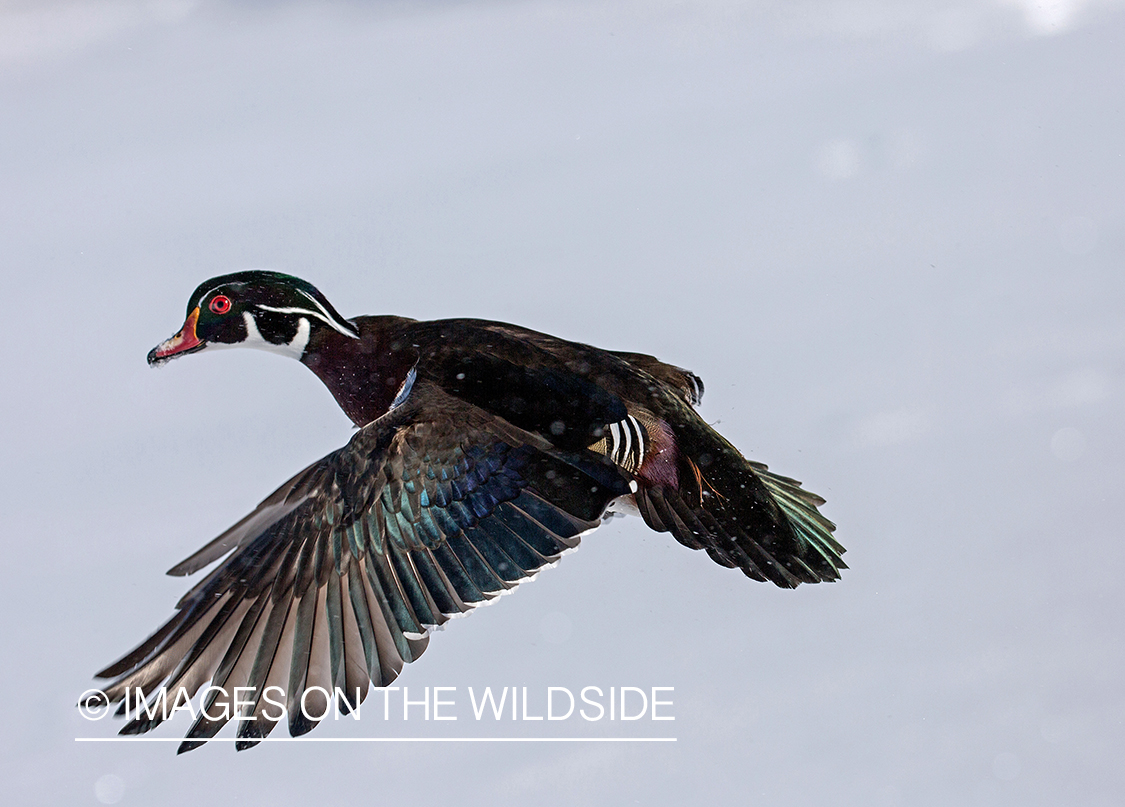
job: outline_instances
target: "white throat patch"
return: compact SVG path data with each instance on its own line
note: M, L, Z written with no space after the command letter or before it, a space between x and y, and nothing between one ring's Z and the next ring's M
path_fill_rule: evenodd
M244 311L243 316L247 332L247 339L238 345L277 353L300 360L307 346L310 337L311 327L308 319L304 317L299 318L297 333L289 343L277 344L272 343L265 339L258 329L253 315L249 311Z

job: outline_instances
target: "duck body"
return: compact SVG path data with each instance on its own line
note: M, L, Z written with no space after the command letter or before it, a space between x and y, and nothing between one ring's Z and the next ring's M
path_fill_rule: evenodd
M461 318L426 322L391 316L341 317L314 287L296 278L271 272L243 272L207 280L191 296L184 328L149 354L152 365L212 346L252 346L292 355L314 371L359 430L346 446L309 466L260 504L256 510L168 573L189 574L227 556L179 602L176 614L142 644L97 675L112 679L104 698L125 703L130 689L183 688L191 695L210 680L203 707L213 713L232 703L234 687L250 687L257 695L242 710L238 748L251 746L285 718L295 736L317 725L299 706L311 695L342 689L345 709L361 701L371 684L385 686L425 649L431 628L513 589L570 550L613 509L639 513L648 525L744 574L785 587L838 579L843 549L831 536L834 526L816 510L823 500L745 457L695 413L704 386L694 374L643 354L607 351L504 323ZM216 734L228 720L199 715L180 750L190 750ZM286 692L287 715L272 714L262 694L271 684ZM123 733L147 732L161 721L142 713L125 725Z

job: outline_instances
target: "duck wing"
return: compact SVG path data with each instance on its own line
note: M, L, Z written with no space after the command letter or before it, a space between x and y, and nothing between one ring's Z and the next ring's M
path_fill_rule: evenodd
M303 714L321 715L332 705L324 693L337 693L343 710L355 709L372 684L384 687L425 650L431 629L518 586L577 546L582 533L598 526L609 501L631 492L629 477L604 458L587 451L569 452L420 378L398 406L358 431L347 445L300 472L237 524L169 572L187 575L224 556L224 560L182 598L174 616L132 651L97 674L113 680L104 693L125 715L131 694L164 690L170 703L182 688L189 698L210 680L200 712L179 751L197 748L233 718L239 722L237 749L251 747L285 718L293 737L308 732L317 723ZM122 734L142 733L159 725L164 715L142 711L123 727ZM252 694L235 701L237 687L248 687Z

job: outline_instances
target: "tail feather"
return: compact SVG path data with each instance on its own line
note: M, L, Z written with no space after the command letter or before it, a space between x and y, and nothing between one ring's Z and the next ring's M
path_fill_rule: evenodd
M746 460L738 450L693 413L673 426L676 436L677 485L647 483L642 476L635 498L642 517L654 530L671 532L685 546L704 549L719 565L739 568L749 577L791 589L800 584L839 580L844 549L831 535L836 526L816 509L825 500L801 487L798 481L769 472L765 465Z
M832 537L836 525L821 514L816 507L825 503L823 498L801 488L799 481L769 472L766 466L759 463L750 463L790 521L792 527L803 544L815 551L826 564L825 571L836 573L827 580L839 579L839 570L848 568L841 556L847 550Z

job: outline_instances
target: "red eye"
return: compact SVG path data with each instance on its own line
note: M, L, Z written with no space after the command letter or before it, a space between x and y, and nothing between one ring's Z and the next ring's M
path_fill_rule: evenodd
M216 295L211 301L209 305L210 312L221 315L227 313L231 310L232 304L230 299L223 295Z

